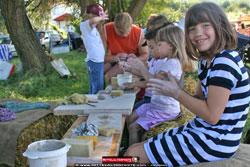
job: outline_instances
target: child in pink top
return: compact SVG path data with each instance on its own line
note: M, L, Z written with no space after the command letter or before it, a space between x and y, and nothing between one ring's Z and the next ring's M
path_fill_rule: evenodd
M187 57L185 50L184 35L183 31L177 26L168 23L157 30L151 30L154 31L158 31L155 40L157 47L158 53L161 59L167 58L168 59L158 64L158 67L155 72L158 75L154 76L146 69L144 64L139 59L135 58L129 58L128 62L130 66L134 69L140 71L145 80L149 80L151 78L158 78L162 79L166 77L163 76L164 72L168 72L172 74L177 80L180 80L184 69L191 68L192 64L191 62ZM163 95L153 94L151 98L151 102L141 105L136 111L132 113L128 119L129 129L129 146L140 141L140 137L144 131L149 129L158 124L174 118L180 113L180 105L178 101L171 97Z

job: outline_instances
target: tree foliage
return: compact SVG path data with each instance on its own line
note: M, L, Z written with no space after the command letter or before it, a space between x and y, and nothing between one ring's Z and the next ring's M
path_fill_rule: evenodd
M92 3L97 3L102 5L105 10L109 9L109 21L113 21L116 14L120 12L129 12L134 20L141 25L145 25L147 19L150 14L164 14L172 21L179 21L184 15L183 11L187 10L191 6L195 3L200 2L200 0L194 0L190 1L184 0L76 0L17 0L15 1L11 0L0 0L1 5L0 7L1 11L0 18L0 32L9 33L24 65L28 68L37 68L34 66L39 66L37 71L44 70L47 62L42 60L45 54L42 50L40 46L33 46L36 45L40 45L31 26L27 26L28 22L26 14L27 13L31 21L32 25L39 29L49 29L51 17L51 12L53 8L59 5L64 4L73 8L73 12L69 18L79 32L79 24L85 12L86 6ZM223 7L228 15L229 18L237 18L241 15L246 14L250 14L250 5L249 1L245 0L238 1L234 0L223 0L225 1L213 0ZM38 60L43 63L38 64ZM28 42L24 43L23 44L23 40ZM7 26L3 26L4 23Z
M241 15L250 14L250 2L245 0L237 1L231 0L228 0L220 2L219 3L224 9L228 17L229 18L234 19L238 19Z
M33 25L39 29L48 29L50 25L51 15L51 13L52 9L59 5L64 4L68 6L72 6L78 10L79 10L78 3L72 0L28 0L30 1L25 1L26 10L31 20Z
M139 14L147 0L139 0L141 1L133 0L80 0L76 1L72 0L28 0L30 1L25 1L25 4L27 12L32 21L32 24L39 29L48 29L50 25L49 26L49 22L51 19L51 10L57 6L63 4L73 7L73 11L72 16L74 16L70 18L73 24L78 31L79 28L78 23L80 22L83 17L85 13L86 6L90 4L95 3L101 4L104 9L109 11L109 17L112 22L114 18L117 13L122 12L127 12L131 13L132 17L136 18Z
M147 4L146 4L138 17L137 16L136 22L140 24L141 25L145 25L148 16L153 13L156 14L162 14L168 17L169 20L174 21L179 21L184 15L183 11L188 10L193 4L202 2L199 0L152 0L148 0ZM250 4L249 0L241 0L237 1L233 0L222 0L224 1L218 0L212 0L216 3L223 7L229 18L235 19L239 18L240 15L249 14L250 14Z
M4 18L6 27L14 44L21 61L23 65L23 69L26 71L30 71L43 72L49 69L49 67L48 69L49 60L42 48L42 47L34 31L33 30L25 10L24 1L22 0L11 1L5 0L0 0L0 7L3 18Z
M183 11L187 10L193 3L179 0L148 0L147 4L144 7L142 11L139 16L138 16L136 21L141 25L145 25L147 19L150 14L162 14L168 17L169 20L174 21L179 21L184 15Z
M24 71L29 71L44 72L51 68L49 60L44 51L33 29L34 24L37 29L42 27L37 25L44 25L43 29L47 29L48 22L50 19L51 13L50 15L51 9L57 5L64 3L68 5L73 5L80 6L81 11L81 15L85 12L86 6L94 2L98 2L100 3L105 1L80 0L78 1L68 0L15 0L17 1L0 0L0 5L1 13L5 21L6 28L14 44L23 66ZM139 9L138 5L133 6L135 7L130 7L130 10L134 17L136 18L140 11L143 7ZM119 10L125 10L123 0L117 0ZM137 0L132 0L131 3L134 4L138 4ZM143 0L144 4L147 0ZM139 6L145 6L142 4ZM32 20L32 23L29 21Z
M226 9L229 5L230 7L230 2L227 0L223 2L221 6Z
M92 3L97 3L102 5L104 9L108 9L109 13L110 21L113 20L116 13L128 11L132 3L137 1L135 0L84 0L24 0L26 10L28 14L33 25L39 29L48 29L51 18L51 9L61 4L65 4L69 6L73 6L73 13L71 19L72 23L76 29L80 29L78 24L81 20L81 16L84 14L86 6ZM148 16L153 13L166 15L171 21L177 21L181 19L184 15L182 11L187 9L195 3L200 2L200 0L193 0L189 1L185 0L148 0L143 9L137 17L135 21L141 25L145 25ZM236 19L241 15L250 13L250 6L249 1L245 0L236 1L234 0L226 0L222 1L214 0L214 1L222 6L225 10L230 18ZM4 25L4 21L0 13L0 31L7 33Z

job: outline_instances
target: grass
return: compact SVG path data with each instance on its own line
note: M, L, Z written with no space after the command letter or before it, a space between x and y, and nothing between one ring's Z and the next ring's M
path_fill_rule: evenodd
M27 72L29 73L24 74L16 69L13 74L9 79L4 81L0 81L0 88L1 92L0 95L0 99L7 98L18 98L23 99L29 101L34 101L57 100L62 99L66 96L68 96L74 93L78 93L82 94L84 93L88 93L88 89L89 87L87 71L86 66L84 60L86 54L80 53L75 52L77 51L72 51L72 52L54 55L57 58L62 58L65 64L70 70L71 74L75 73L79 77L77 78L72 76L68 78L66 77L63 78L55 71L49 74L43 74L32 76L32 72ZM15 58L9 62L16 65L20 62L19 58Z
M53 55L57 58L62 58L64 62L69 69L72 75L74 72L79 78L72 77L67 78L63 78L55 71L49 74L42 74L35 76L31 76L32 72L25 73L19 72L16 68L13 74L9 79L5 80L0 80L0 99L9 98L19 98L28 101L32 102L39 101L55 101L63 99L65 96L69 96L74 93L87 94L89 89L88 76L86 66L84 59L87 55L83 53L77 53L76 51L72 51L68 53ZM249 114L247 122L243 130L243 135L241 141L245 139L246 132L250 127L250 116ZM10 63L14 64L17 66L20 61L18 57L13 59ZM187 73L187 75L191 75L197 79L197 75L193 73Z

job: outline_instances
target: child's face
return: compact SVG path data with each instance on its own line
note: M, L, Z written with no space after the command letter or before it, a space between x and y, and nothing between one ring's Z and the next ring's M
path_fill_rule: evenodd
M154 59L159 59L160 57L157 49L157 45L155 41L156 40L151 39L149 40L147 40L147 42L150 54L151 54Z
M203 22L205 23L200 23L194 26L189 27L188 30L188 35L191 42L194 46L196 48L201 52L209 51L209 49L211 49L214 44L216 40L216 36L215 31L213 27L210 22Z
M173 47L170 43L163 41L159 41L157 44L158 48L158 52L161 59L172 56L173 52Z

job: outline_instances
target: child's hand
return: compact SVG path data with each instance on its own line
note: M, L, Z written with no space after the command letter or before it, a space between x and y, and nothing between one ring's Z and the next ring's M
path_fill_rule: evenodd
M133 68L137 70L141 71L141 69L145 68L145 64L139 59L138 58L134 58L130 57L128 60L128 65L129 65Z
M108 11L106 10L103 15L94 17L93 19L93 23L100 24L98 23L103 23L108 17Z
M161 71L154 77L161 80L168 80L168 76L167 72L163 71Z
M128 60L130 58L136 58L138 57L134 54L129 54L128 56Z
M168 72L162 71L160 71L156 76L157 79L169 81L168 74ZM177 78L175 78L180 88L184 89L184 78L185 72L183 72L179 81Z
M128 64L128 63L124 61L120 61L119 64L119 68L124 69L124 70L129 72L132 71L132 67L129 65Z
M106 10L102 16L103 16L104 20L109 20L108 15L109 17L108 12L108 10Z
M134 60L135 58L136 60L137 56L133 54L129 54L127 57L127 60L128 64L132 64Z
M102 21L103 23L104 21L109 19L108 16L108 10L106 10L103 15L100 16L100 17Z
M127 82L122 85L126 88L134 88L134 87L133 83L129 83Z
M119 53L115 56L117 57L119 61L126 61L127 59L127 54L123 53Z
M156 79L150 79L148 84L147 85L149 88L153 93L154 94L161 94L172 97L176 99L178 99L178 98L180 94L182 89L179 85L181 85L182 81L182 79L179 81L175 80L177 79L170 74L172 73L167 73L169 81ZM182 78L184 78L183 76Z

